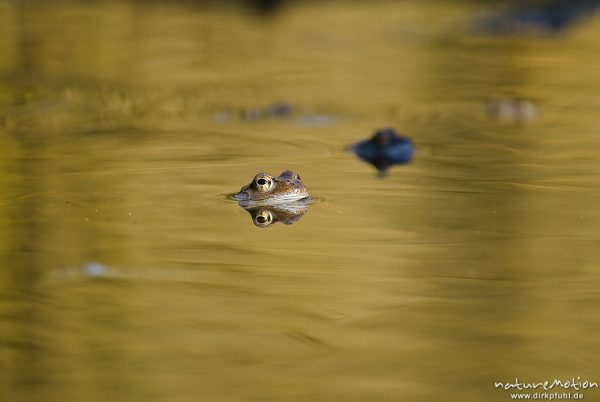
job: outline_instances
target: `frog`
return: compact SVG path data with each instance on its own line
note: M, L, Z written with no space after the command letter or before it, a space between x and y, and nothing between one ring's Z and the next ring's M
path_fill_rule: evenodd
M302 200L310 200L309 193L296 172L286 170L277 177L267 173L258 173L249 184L242 187L238 193L232 197L237 201L239 201L242 207L252 204L276 204Z

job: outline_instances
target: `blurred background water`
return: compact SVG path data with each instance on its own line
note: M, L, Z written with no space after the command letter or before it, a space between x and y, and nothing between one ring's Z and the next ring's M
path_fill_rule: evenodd
M536 381L576 377L600 382L599 308L600 96L600 26L589 7L567 23L541 23L499 2L356 1L227 3L132 1L91 2L0 1L0 399L8 401L505 401L509 393L494 388L494 381ZM249 214L227 198L259 172L277 174L286 169L296 170L316 201L295 224L256 228ZM347 147L383 127L394 127L412 138L418 150L413 164L393 167L386 178L348 152ZM525 113L510 112L516 101L528 105ZM600 400L600 390L589 390L585 400ZM490 117L485 109L505 111Z

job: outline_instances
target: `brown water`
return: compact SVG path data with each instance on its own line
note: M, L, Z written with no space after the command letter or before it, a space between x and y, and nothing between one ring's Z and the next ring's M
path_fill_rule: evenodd
M599 270L600 186L600 21L587 22L558 35L497 38L469 33L468 24L482 9L474 4L449 2L354 2L290 3L272 15L258 16L245 8L134 2L91 3L0 2L0 399L5 401L510 401L509 392L494 388L494 381L536 381L577 378L600 382L600 275ZM256 228L249 214L227 198L259 172L279 173L287 168L298 172L316 201L295 224ZM412 137L419 149L414 164L393 168L385 179L346 151L346 146L390 125ZM530 99L537 111L531 122L490 121L485 114L486 99L514 97ZM293 106L292 115L245 121L237 113L269 107L279 101ZM585 391L585 400L600 400L600 389Z

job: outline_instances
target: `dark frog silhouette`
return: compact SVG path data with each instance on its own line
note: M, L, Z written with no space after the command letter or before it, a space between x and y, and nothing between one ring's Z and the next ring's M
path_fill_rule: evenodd
M258 204L272 204L289 202L309 198L308 192L300 179L300 175L286 169L278 178L266 173L260 173L255 176L251 183L243 187L234 197L236 201Z
M309 194L297 173L287 170L278 177L265 173L261 173L255 176L251 183L245 186L233 197L243 209L249 212L255 225L262 228L268 227L279 221L287 225L297 222L306 212L311 202Z
M378 171L383 176L388 168L397 164L406 164L412 160L415 150L415 146L409 138L401 136L392 128L387 128L376 131L369 140L362 141L352 146L351 149L358 157L372 164Z

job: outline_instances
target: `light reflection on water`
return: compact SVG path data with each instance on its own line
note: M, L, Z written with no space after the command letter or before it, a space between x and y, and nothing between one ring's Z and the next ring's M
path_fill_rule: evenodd
M64 7L9 3L0 4L0 245L0 362L0 386L8 400L257 400L324 401L413 400L504 401L508 395L493 388L493 382L519 378L537 380L579 376L598 381L598 291L598 119L597 21L582 24L559 36L498 37L469 35L459 28L477 8L472 5L409 2L368 4L291 4L264 20L235 9L127 2L87 5L66 2ZM236 203L226 199L256 173L288 170L297 171L316 201L298 223L258 229ZM413 164L393 167L384 179L346 150L348 146L389 125L411 137L419 147ZM529 98L537 107L535 118L526 124L489 120L485 112L488 99ZM292 106L293 114L285 118L240 119L239 112L267 109L280 101ZM216 114L231 111L237 118L215 119Z

